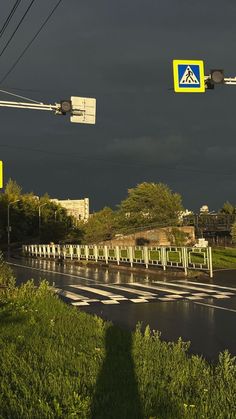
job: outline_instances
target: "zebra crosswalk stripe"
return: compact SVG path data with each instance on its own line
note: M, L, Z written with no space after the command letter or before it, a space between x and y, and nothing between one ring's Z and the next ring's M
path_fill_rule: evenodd
M203 288L202 285L210 285L201 283L199 288L198 283L193 282L194 286L187 286L185 280L183 285L177 284L173 282L166 282L156 281L154 283L159 285L137 283L137 282L125 284L115 284L111 285L98 283L98 288L94 285L90 286L73 284L67 286L72 290L84 291L84 295L63 289L58 288L54 288L54 290L57 294L70 300L72 305L79 306L87 306L93 303L98 303L106 305L116 305L123 302L142 303L157 301L165 302L183 300L195 301L205 299L229 299L232 295L236 297L236 293L223 291L224 288L219 286L210 289L207 287ZM95 298L92 297L95 293Z
M182 295L185 294L189 294L189 292L174 290L168 289L170 288L162 287L150 286L143 284L135 283L129 284L131 285L135 285L137 287L141 287L147 289L160 291L164 292L168 292L170 293ZM166 284L165 282L164 284Z
M186 284L182 285L181 285L173 283L166 283L165 281L165 285L168 285L173 287L177 287L183 289L183 288L186 289L201 291L205 291L206 293L206 289L204 288L193 286L185 285ZM209 293L213 293L216 291L212 290L208 290L207 292ZM154 281L154 283L156 283L160 284L162 282L158 281Z
M202 283L200 282L187 281L188 284L199 285L204 285L205 287L209 287L222 289L231 290L235 292L236 294L236 288L230 287L222 286L215 284ZM179 280L178 282L182 283L186 283L186 280Z

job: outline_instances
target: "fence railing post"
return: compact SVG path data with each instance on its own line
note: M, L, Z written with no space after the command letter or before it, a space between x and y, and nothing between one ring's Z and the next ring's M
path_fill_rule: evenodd
M96 245L94 245L94 254L95 260L97 263L98 259L98 246Z
M116 246L116 257L117 265L121 264L120 263L120 255L119 246Z
M181 248L182 260L185 276L187 276L188 272L187 268L188 266L187 252L187 248L185 247L183 247Z
M129 252L130 266L133 267L133 247L131 246L129 246Z
M104 247L104 255L106 264L108 264L108 249L106 245Z
M208 249L208 259L209 273L211 279L213 277L213 273L212 258L212 249L210 246Z
M88 245L85 245L85 253L86 261L88 261L89 252Z
M144 259L145 267L148 268L149 262L149 258L148 247L146 246L145 245L143 249L143 253Z
M165 247L161 247L161 260L164 272L166 269L166 249Z

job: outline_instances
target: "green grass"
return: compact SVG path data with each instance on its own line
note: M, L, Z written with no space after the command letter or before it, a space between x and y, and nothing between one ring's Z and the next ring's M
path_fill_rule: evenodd
M167 254L167 260L170 262L179 262L177 263L181 262L181 253L178 251L168 251Z
M149 253L149 257L151 261L160 261L161 257L160 251L156 250L150 250Z
M123 258L128 258L128 251L125 249L121 249L120 252L120 256Z
M134 258L137 259L143 259L143 251L141 250L136 250L135 248L134 253Z
M213 269L221 268L236 269L236 248L214 248L212 249Z
M16 288L12 287L9 291L1 290L0 298L0 418L40 419L47 418L74 418L129 419L150 418L163 419L236 418L236 368L235 361L227 351L220 355L218 364L213 367L200 357L187 355L189 345L180 340L175 343L162 342L159 333L151 334L148 327L143 335L138 327L135 333L124 331L98 318L82 312L65 304L52 294L44 282L37 290L31 282Z
M191 252L190 256L191 262L191 263L196 264L204 264L204 263L206 259L206 257L204 259L204 256L207 256L202 252L201 253L196 251L197 252Z

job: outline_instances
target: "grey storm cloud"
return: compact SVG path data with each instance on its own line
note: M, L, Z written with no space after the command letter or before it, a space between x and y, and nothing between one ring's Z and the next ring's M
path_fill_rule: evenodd
M97 98L97 123L95 127L69 124L68 118L43 113L18 110L0 109L0 158L5 163L5 178L12 177L20 183L25 191L32 190L38 195L47 191L52 196L76 198L90 196L92 209L98 209L106 205L114 206L126 195L127 189L143 181L164 182L183 195L185 205L189 208L199 208L202 203L208 203L210 207L219 208L226 199L236 204L235 191L236 186L235 143L235 103L236 87L223 86L204 94L195 95L173 94L172 60L177 58L201 59L205 60L205 74L212 68L224 68L226 75L236 76L236 64L234 55L236 2L232 0L226 0L223 5L219 0L200 2L192 0L142 0L98 1L64 0L50 21L2 86L18 94L49 103L75 95ZM57 1L40 0L36 5L15 38L0 60L0 74L1 78L11 66ZM0 28L14 3L13 0L1 6ZM0 53L17 22L18 15L0 42ZM0 94L2 99L10 100L8 96Z

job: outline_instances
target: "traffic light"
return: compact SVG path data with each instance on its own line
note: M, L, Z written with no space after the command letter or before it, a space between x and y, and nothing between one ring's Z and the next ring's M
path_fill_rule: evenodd
M210 77L211 83L216 84L223 84L224 82L224 70L220 69L214 69L210 71Z
M60 103L61 107L61 111L64 116L67 112L71 112L72 108L72 105L71 100L62 100Z

